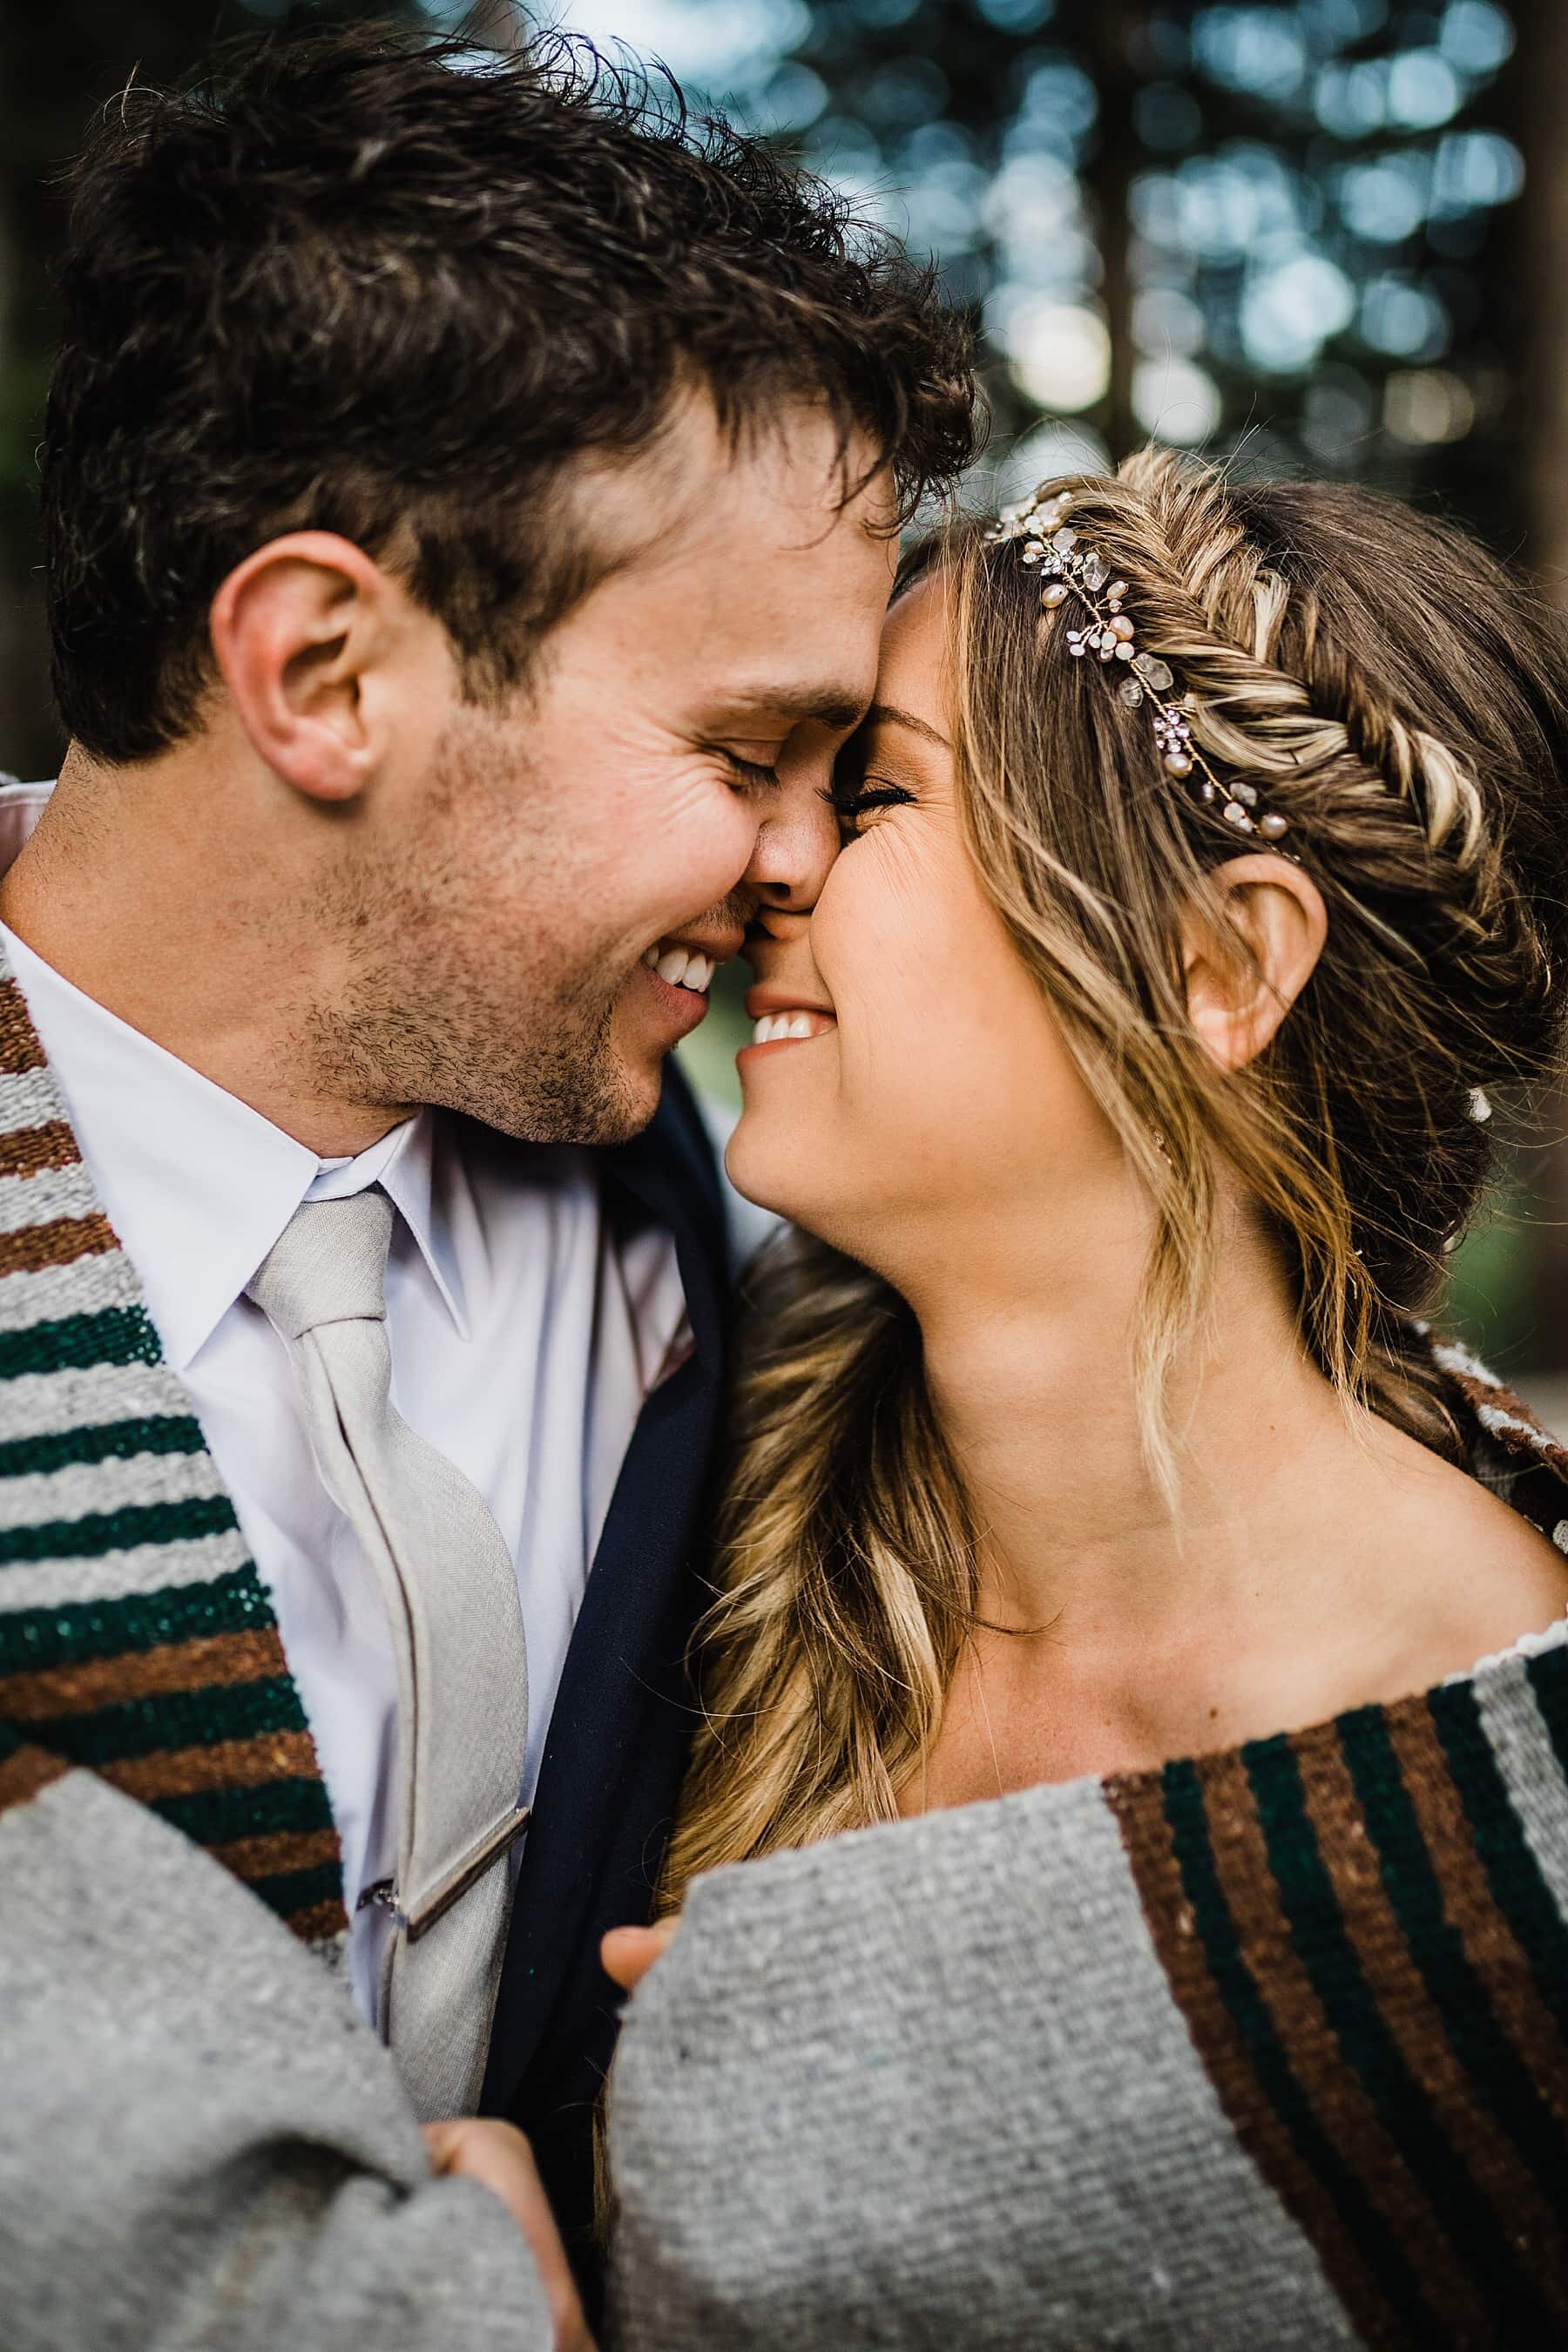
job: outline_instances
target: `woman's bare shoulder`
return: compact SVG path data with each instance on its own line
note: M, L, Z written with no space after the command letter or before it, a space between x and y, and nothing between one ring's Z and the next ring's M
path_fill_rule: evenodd
M1568 1610L1568 1559L1533 1522L1474 1476L1434 1460L1419 1480L1402 1481L1396 1506L1375 1532L1376 1555L1368 1567L1387 1592L1392 1644L1407 1652L1398 1665L1410 1688L1427 1686L1551 1625Z

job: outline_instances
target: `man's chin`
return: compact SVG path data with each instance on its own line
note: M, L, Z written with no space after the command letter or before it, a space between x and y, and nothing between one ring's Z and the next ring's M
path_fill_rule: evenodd
M662 1095L665 1056L625 1053L606 1040L579 1085L561 1092L543 1120L551 1131L534 1139L597 1148L612 1148L629 1142L646 1129L657 1113Z
M612 1090L607 1090L602 1105L604 1117L601 1131L591 1139L605 1146L628 1142L646 1129L656 1115L661 1102L668 1055L625 1057L616 1054L609 1064L614 1075Z
M624 1003L618 1004L603 1044L599 1063L600 1087L595 1090L604 1118L594 1141L609 1144L626 1142L646 1129L655 1116L661 1101L666 1072L677 1043L666 1037L649 1038L647 1023L633 1016L636 1009Z
M606 1100L601 1107L595 1132L579 1134L574 1140L596 1147L613 1147L628 1143L646 1129L657 1113L662 1095L663 1065L654 1073L624 1074L626 1082L613 1102Z
M648 1125L658 1109L662 1089L662 1059L625 1057L602 1037L596 1053L539 1057L523 1069L488 1078L471 1074L467 1084L450 1084L428 1097L523 1143L611 1148L631 1140Z

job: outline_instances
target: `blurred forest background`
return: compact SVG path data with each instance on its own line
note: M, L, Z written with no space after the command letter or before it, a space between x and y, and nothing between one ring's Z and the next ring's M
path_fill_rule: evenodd
M52 181L89 113L130 77L161 83L187 74L215 41L245 29L356 16L413 19L492 48L515 43L531 16L665 61L692 98L763 131L938 260L949 291L978 318L994 425L971 495L1010 497L1049 471L1108 465L1151 436L1254 467L1366 478L1458 518L1532 574L1543 596L1568 604L1568 0L1302 0L1300 5L1165 5L1163 0L564 0L290 5L288 0L62 0L43 10L5 0L0 43L0 766L42 775L58 762L37 581L35 459L53 331L50 269L63 224ZM1568 1426L1568 1108L1556 1099L1510 1119L1510 1174L1490 1220L1465 1246L1457 1302L1463 1328ZM700 1081L721 1098L732 1089L733 993L687 1049Z

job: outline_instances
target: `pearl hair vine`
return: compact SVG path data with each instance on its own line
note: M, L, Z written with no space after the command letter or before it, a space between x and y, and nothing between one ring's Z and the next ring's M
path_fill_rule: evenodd
M1217 812L1231 829L1277 846L1289 828L1289 820L1276 811L1258 812L1258 788L1239 777L1223 784L1193 739L1190 719L1195 698L1177 691L1175 677L1167 662L1137 647L1135 625L1121 608L1130 588L1125 580L1112 578L1108 562L1063 520L1074 499L1068 490L1047 495L1043 487L1020 504L1005 506L985 536L988 544L1022 541L1021 561L1042 573L1041 606L1047 614L1056 613L1074 597L1089 614L1088 624L1066 631L1068 655L1127 666L1117 686L1118 698L1130 709L1151 703L1152 731L1167 773L1184 783L1198 804Z

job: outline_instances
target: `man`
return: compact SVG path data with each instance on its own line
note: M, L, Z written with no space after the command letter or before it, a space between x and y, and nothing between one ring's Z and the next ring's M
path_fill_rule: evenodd
M0 2290L10 2346L547 2343L546 2297L503 2204L467 2179L432 2179L413 2123L482 2107L525 2127L568 2223L584 2227L592 2107L615 2030L599 1935L644 1913L681 1760L681 1657L721 1363L723 1236L714 1169L689 1097L664 1063L757 908L808 908L834 848L830 764L869 696L900 513L969 454L973 396L963 333L906 263L852 236L831 199L725 131L692 135L559 43L500 61L364 34L259 48L185 99L117 99L76 170L65 325L43 459L55 691L72 741L58 786L8 794L15 858L0 889ZM468 2126L437 2151L530 2213L494 2133Z

